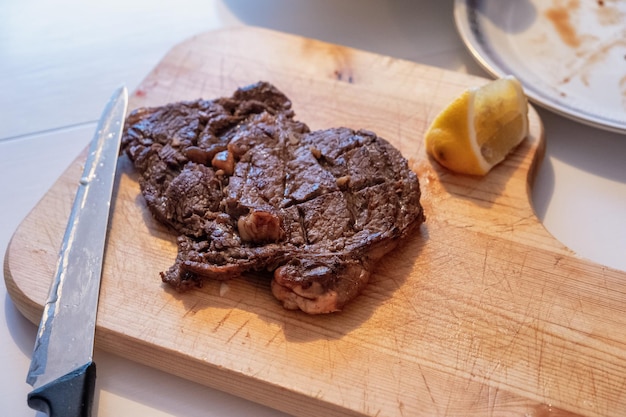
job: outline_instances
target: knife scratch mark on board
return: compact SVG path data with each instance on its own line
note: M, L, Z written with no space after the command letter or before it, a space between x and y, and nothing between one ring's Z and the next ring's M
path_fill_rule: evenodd
M405 416L405 411L404 413L405 407L404 402L398 399L397 401L398 403L398 411L399 411L401 416ZM379 411L380 413L380 410Z
M235 331L226 341L227 344L231 342L240 332L243 329L247 326L250 321L250 319L248 319L238 327Z
M417 367L419 370L426 389L432 403L434 405L438 408L437 406L437 402L432 392L429 384L421 366L418 362Z
M227 315L223 316L221 320L220 319L212 331L214 332L214 333L218 331L229 318L231 315L233 311L234 310L230 310L225 314Z
M196 308L198 304L198 302L195 302L185 313L183 316L183 318L185 318L191 315L195 315L197 312Z
M277 338L277 337L283 333L283 329L281 328L280 328L276 331L275 331L271 338L266 342L265 347L267 347L271 345Z

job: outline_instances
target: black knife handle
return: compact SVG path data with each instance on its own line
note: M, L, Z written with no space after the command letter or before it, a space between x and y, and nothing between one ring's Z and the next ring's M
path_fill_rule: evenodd
M35 390L28 394L27 403L32 409L46 413L49 417L90 417L92 408L95 388L96 368L94 362L90 362L73 371Z

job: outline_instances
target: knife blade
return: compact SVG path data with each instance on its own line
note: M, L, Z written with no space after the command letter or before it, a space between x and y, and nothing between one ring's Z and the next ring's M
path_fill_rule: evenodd
M128 95L126 87L120 87L115 91L105 107L90 145L82 176L80 179L57 261L56 271L38 330L27 381L35 389L28 394L27 402L30 407L54 417L87 417L91 415L95 387L96 369L93 360L93 350L100 282L112 194L122 131L127 108Z

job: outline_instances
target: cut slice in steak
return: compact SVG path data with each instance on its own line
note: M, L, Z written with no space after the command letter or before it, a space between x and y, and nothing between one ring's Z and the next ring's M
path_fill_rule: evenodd
M122 146L140 174L140 186L148 206L156 218L172 227L178 234L178 254L173 267L161 274L163 281L181 291L201 285L204 279L229 280L247 271L273 271L272 293L288 309L299 309L312 314L339 311L365 287L377 261L424 221L418 180L398 150L370 131L336 128L311 132L306 125L295 120L290 100L271 84L261 82L238 90L229 98L173 103L161 107L137 109L128 116Z

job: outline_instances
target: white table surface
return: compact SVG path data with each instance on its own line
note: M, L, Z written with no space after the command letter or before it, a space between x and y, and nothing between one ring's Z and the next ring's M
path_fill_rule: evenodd
M452 12L454 1L375 1L343 0L303 1L275 0L255 1L233 0L114 0L76 1L3 0L0 4L0 191L0 246L3 255L14 230L52 184L91 139L95 123L113 89L123 83L132 91L173 45L199 32L239 25L262 26L444 68L487 76L465 49L455 29ZM548 231L583 258L626 271L626 137L580 124L540 109L547 136L547 150L532 193L533 205ZM96 349L98 372L94 416L284 416L279 412L129 361ZM29 387L25 382L37 328L18 313L0 280L0 415L18 417L38 415L25 405Z

